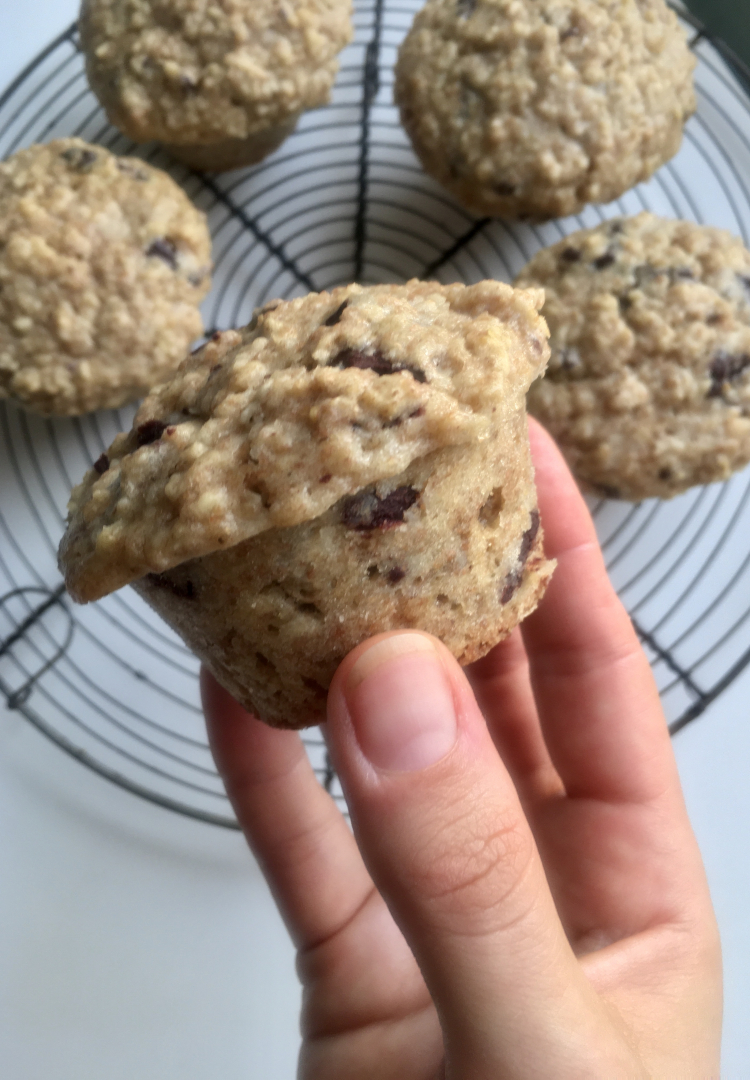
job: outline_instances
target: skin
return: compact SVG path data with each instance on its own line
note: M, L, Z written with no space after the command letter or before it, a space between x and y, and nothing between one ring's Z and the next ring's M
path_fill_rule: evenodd
M719 1077L721 970L719 938L699 852L688 820L658 692L629 619L609 583L589 513L556 447L537 424L531 433L547 555L559 561L539 609L507 640L465 672L437 640L415 631L383 635L360 644L343 662L329 690L327 740L350 807L354 835L313 775L297 733L270 729L245 713L206 672L202 684L211 745L235 810L296 944L303 997L299 1080L539 1080L700 1079Z

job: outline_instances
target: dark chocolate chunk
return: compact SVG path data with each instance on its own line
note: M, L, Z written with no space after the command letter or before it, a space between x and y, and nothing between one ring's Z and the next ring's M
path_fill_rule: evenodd
M581 257L581 251L573 246L567 246L562 251L560 255L561 262L574 263L580 261Z
M305 687L313 692L316 696L324 698L327 697L327 690L314 679L304 676L303 675L302 680Z
M94 462L93 467L98 474L102 475L108 471L110 464L108 456L103 452L98 459Z
M510 572L506 577L500 597L500 603L504 605L509 602L520 584L523 576L523 567L519 567Z
M373 370L379 376L392 374L402 371L408 371L417 382L426 383L426 376L422 370L414 366L402 362L389 359L379 352L367 353L353 349L345 349L327 365L343 369L352 368L367 370Z
M348 300L345 300L325 321L324 325L330 327L336 325L340 320L342 315L348 304Z
M157 419L151 419L139 425L136 431L136 439L138 448L149 445L159 440L168 426L162 421Z
M523 579L523 572L530 552L539 531L540 517L538 509L534 509L530 515L530 526L522 536L517 565L506 577L500 597L501 605L509 602Z
M197 591L192 581L188 579L181 580L173 576L168 572L163 573L151 573L147 575L147 579L151 585L169 592L180 599L193 600L197 599Z
M266 656L257 650L255 654L257 660L260 665L265 667L269 667L273 666Z
M91 171L99 156L96 152L87 148L79 147L71 147L62 152L61 156L71 168L77 172L84 173Z
M387 575L387 579L391 584L395 584L402 580L406 575L406 571L399 566L395 566L390 569Z
M745 370L750 367L750 354L734 355L719 351L712 361L709 368L709 373L712 381L707 397L721 397L724 384L738 379Z
M497 181L492 185L495 192L500 196L509 197L516 193L518 185L503 181Z
M540 521L540 517L538 509L534 509L530 515L530 527L523 533L519 555L519 561L524 565L539 531Z
M381 499L373 490L364 490L342 500L342 521L348 528L359 531L368 531L380 528L389 528L403 522L405 512L418 500L420 492L413 487L407 485L396 488Z
M659 470L658 474L658 478L663 481L666 482L672 479L672 470L668 467L664 467Z
M177 248L173 241L167 237L162 237L154 240L149 246L146 251L146 256L159 258L167 264L172 270L176 270L178 265L177 256Z
M593 267L597 270L602 270L608 268L616 262L616 256L612 250L608 250L600 256L592 261Z

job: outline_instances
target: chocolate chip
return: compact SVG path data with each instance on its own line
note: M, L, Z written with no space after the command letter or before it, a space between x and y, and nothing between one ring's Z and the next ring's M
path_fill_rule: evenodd
M324 474L319 478L319 483L326 484L330 482L332 478L332 473L328 472Z
M316 696L325 698L327 695L327 690L319 683L314 679L303 676L302 678L302 682L306 688L312 691Z
M180 88L188 95L196 93L198 89L198 84L191 76L186 73L181 73L179 79Z
M478 0L457 0L457 13L460 17L465 19L471 17L474 13L476 9Z
M81 147L72 147L62 152L61 156L71 168L78 172L83 173L90 172L98 159L98 154L92 150Z
M666 482L672 479L672 471L669 467L665 467L660 469L658 473L658 478L663 481Z
M681 280L694 280L694 275L691 269L687 267L671 267L668 272L672 284Z
M750 300L750 276L746 275L738 274L737 277L741 285L744 289L748 295L748 299Z
M151 573L147 575L147 579L152 586L169 592L180 599L191 600L197 599L197 591L192 581L188 579L181 580L170 575L170 572L164 573Z
M623 294L618 297L618 302L620 310L623 313L630 309L633 305L633 301L631 297L627 294Z
M389 528L403 522L405 512L419 499L419 491L407 484L395 489L381 499L373 490L364 490L342 500L342 519L346 527L358 531L368 531L380 528Z
M750 365L750 354L734 355L719 351L712 361L709 368L709 372L712 382L707 395L709 398L721 396L725 383L735 381Z
M560 257L561 261L572 263L580 261L582 254L580 250L572 246L568 246L562 250Z
M116 162L116 166L120 172L133 178L140 182L145 182L149 180L150 176L148 172L143 168L136 166L130 161L119 158Z
M523 533L519 555L519 561L524 565L538 533L540 524L540 517L538 509L534 509L530 515L530 527Z
M495 192L500 196L509 197L516 193L518 185L503 181L497 181L492 185Z
M162 237L154 240L149 246L146 251L146 256L159 258L167 264L172 270L176 270L178 265L177 256L177 250L176 246L172 240L166 237Z
M596 270L602 270L608 268L616 262L616 257L613 251L609 250L591 262L593 266Z
M108 471L110 464L108 456L103 452L98 459L94 462L93 467L98 474L102 475Z
M187 276L188 283L194 287L199 287L204 281L209 271L206 269L202 269L191 273Z
M346 349L329 362L329 366L345 369L350 368L355 368L363 370L372 370L379 376L388 375L407 370L417 382L426 383L426 376L422 370L414 366L387 358L381 352L366 353L360 350L352 349Z
M406 575L406 571L399 566L395 566L390 569L387 575L387 579L391 584L395 584L402 580Z
M500 603L504 605L508 603L511 599L521 582L523 574L523 567L515 569L508 574L505 580L504 586L500 596Z
M508 603L521 583L526 562L539 530L540 518L538 509L534 509L530 515L530 526L522 536L517 565L506 577L500 597L501 604Z
M330 327L336 325L340 320L342 315L348 304L348 300L345 300L325 321L324 325Z
M398 427L406 420L419 417L425 414L425 408L421 406L416 409L406 414L398 416L391 420L384 423L384 428L391 428Z
M157 419L151 419L139 425L136 431L136 439L138 448L149 445L159 440L167 427L165 423Z
M273 666L269 660L265 657L266 656L257 650L255 654L257 660L260 665L265 667L269 667Z
M597 484L592 486L594 486L596 491L606 498L615 499L620 499L621 495L620 490L614 486L606 484Z
M620 219L614 219L609 223L608 231L610 235L618 235L624 231L624 222Z
M577 26L571 26L560 34L560 41L562 42L571 38L581 36L581 29Z

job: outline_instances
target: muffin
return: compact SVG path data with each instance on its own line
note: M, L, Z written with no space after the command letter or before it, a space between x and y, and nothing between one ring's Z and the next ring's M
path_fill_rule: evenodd
M518 276L517 286L545 288L544 315L550 327L552 353L547 375L531 387L527 406L559 442L574 473L587 487L606 496L636 501L651 496L668 498L692 486L722 480L750 461L750 254L738 239L719 229L644 213L572 234L559 243L538 253Z
M401 47L396 67L395 95L403 123L425 169L475 213L513 219L542 219L577 213L587 202L607 203L650 175L679 150L684 122L695 109L692 74L695 62L675 14L660 0L620 0L616 4L590 0L427 0Z
M322 720L329 681L344 654L369 635L396 627L420 627L439 636L463 664L482 656L536 606L553 567L544 557L526 426L524 394L547 360L546 327L537 313L543 294L488 281L471 287L414 282L401 286L347 287L265 307L245 330L219 333L143 403L131 432L121 435L74 492L59 561L72 597L85 603L129 583L168 621L238 700L274 726L302 727Z
M71 137L22 150L0 165L0 396L42 415L79 415L96 409L116 407L138 397L175 370L192 340L204 329L198 305L210 286L210 240L205 217L168 175L136 159L116 156L104 149Z
M293 130L302 111L326 104L338 67L337 54L351 38L351 0L221 0L208 4L204 0L83 0L79 25L89 81L112 123L137 143L156 139L166 144L172 154L194 168L210 171L226 170L255 163L276 148Z

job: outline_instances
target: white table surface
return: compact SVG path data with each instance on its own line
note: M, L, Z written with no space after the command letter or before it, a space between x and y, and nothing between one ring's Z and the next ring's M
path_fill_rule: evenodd
M291 1080L295 1071L299 995L290 944L259 872L239 835L195 822L146 804L93 775L48 743L19 715L0 709L0 1076L18 1080ZM726 979L726 1017L722 1076L731 1080L750 1077L750 926L746 898L750 893L750 786L746 779L750 757L750 669L699 720L676 737L675 746L690 812L703 852L723 937ZM4 87L41 48L75 18L77 6L72 0L30 0L4 12L0 42L0 87Z

